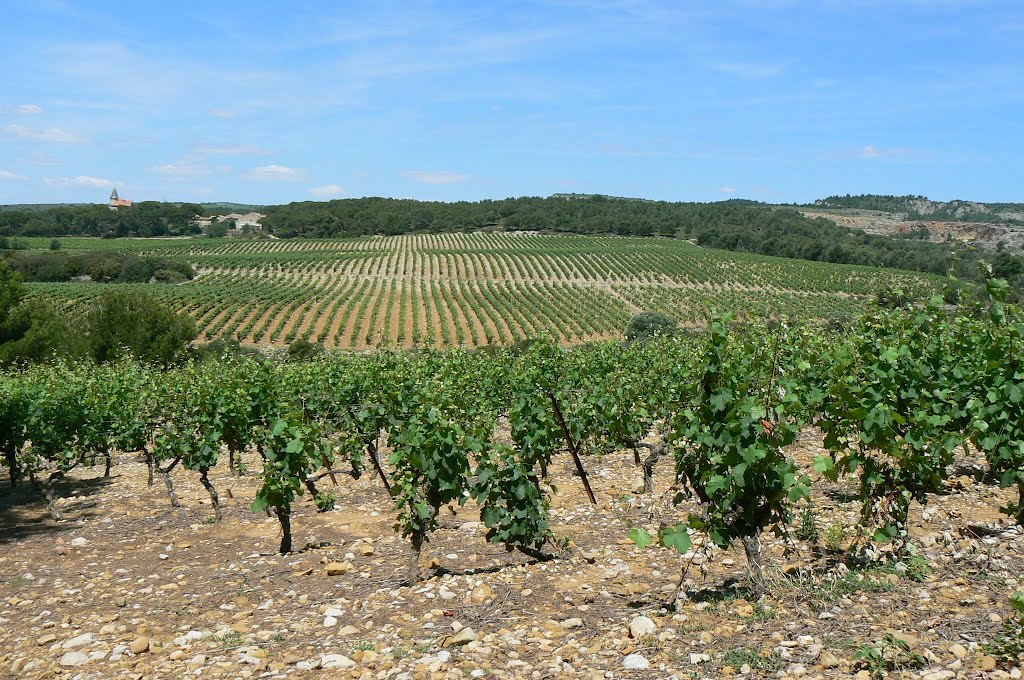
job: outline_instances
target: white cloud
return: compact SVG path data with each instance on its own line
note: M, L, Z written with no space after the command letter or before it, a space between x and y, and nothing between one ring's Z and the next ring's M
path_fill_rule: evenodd
M149 167L150 171L164 176L170 179L189 179L212 174L212 170L205 166L199 165L183 160L177 162Z
M11 124L4 127L4 132L9 136L24 139L29 139L39 141L61 143L85 143L89 140L58 128L40 129L34 129L15 124Z
M720 193L731 194L736 192L736 188L731 186L724 186L718 189Z
M7 105L0 107L4 112L19 115L38 115L43 113L43 109L41 106L34 104L21 104L17 105Z
M120 182L104 178L80 175L72 178L44 178L44 183L53 186L77 187L100 188L112 188L121 184Z
M426 171L417 170L402 172L401 175L418 183L435 185L452 184L466 181L472 178L470 176L448 171Z
M22 180L27 179L23 176L8 170L0 169L0 180Z
M260 147L255 145L199 145L193 148L194 153L216 155L228 155L259 154L266 153L266 151Z
M310 188L309 193L315 197L328 199L341 197L347 193L340 185L334 184L326 184L328 185L319 186Z
M210 111L210 115L218 118L227 119L233 119L236 115L234 111L229 110L225 109L214 109Z
M307 176L306 172L302 170L281 165L270 165L255 168L246 174L247 179L263 181L298 181L303 179Z
M897 147L882 149L877 148L873 145L867 145L858 151L857 154L860 158L867 159L876 159L904 155L910 152L909 148Z

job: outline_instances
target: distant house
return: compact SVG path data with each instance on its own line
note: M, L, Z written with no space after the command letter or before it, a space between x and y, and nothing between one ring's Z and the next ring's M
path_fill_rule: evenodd
M195 215L190 221L191 225L202 228L206 228L212 225L213 217L200 215Z
M260 222L266 215L254 212L250 212L245 214L233 213L218 216L214 219L218 222L230 221L231 225L226 235L230 237L245 235L244 234L258 235L263 233L263 228Z
M115 187L111 193L109 205L111 210L115 210L119 207L130 207L134 204L132 200L124 199L120 198Z

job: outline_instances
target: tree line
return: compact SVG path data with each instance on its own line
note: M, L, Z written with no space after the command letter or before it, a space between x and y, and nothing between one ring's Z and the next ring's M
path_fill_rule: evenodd
M28 236L47 237L70 236L123 237L150 237L192 235L201 233L201 229L193 223L194 216L203 214L203 208L196 204L147 201L112 210L106 204L62 205L41 209L19 209L0 211L0 236Z

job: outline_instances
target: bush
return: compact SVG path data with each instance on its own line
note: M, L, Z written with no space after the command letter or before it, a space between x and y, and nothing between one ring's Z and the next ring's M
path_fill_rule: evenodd
M323 351L320 345L312 343L305 339L298 339L289 345L288 350L288 361L303 361L313 359L321 355Z
M171 311L152 298L138 293L118 291L106 294L95 301L86 316L87 339L91 355L99 362L114 360L126 354L130 354L139 360L166 365L179 362L187 356L189 345L197 336L195 324L191 318Z
M179 271L171 269L159 269L153 273L152 280L159 283L170 283L175 284L184 282L188 280L186 276Z
M628 322L625 332L626 339L631 342L638 341L645 341L656 337L673 336L678 330L678 324L676 320L660 312L643 312L635 315Z

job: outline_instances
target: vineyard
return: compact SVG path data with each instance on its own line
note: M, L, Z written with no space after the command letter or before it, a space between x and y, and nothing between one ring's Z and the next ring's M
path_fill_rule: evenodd
M992 281L987 309L949 309L937 296L926 306L868 310L839 335L811 323L741 324L715 314L700 332L647 343L603 342L568 351L547 338L516 352L375 352L287 364L236 357L164 371L133 363L43 366L4 375L0 384L0 442L11 483L32 491L59 524L83 507L61 497L71 479L112 479L141 470L147 479L138 501L151 520L174 513L148 532L185 531L184 550L229 521L227 587L199 584L184 609L199 607L212 589L229 604L199 620L175 612L176 630L152 622L144 628L173 649L167 664L188 659L182 648L206 644L194 668L244 647L243 664L272 673L351 668L351 673L420 671L517 678L527 662L604 670L710 675L806 675L805 658L818 661L821 678L920 669L938 673L1010 673L1024 652L1024 613L1005 604L1020 585L1024 490L1024 316L998 300L1004 289ZM103 663L110 674L136 666L145 650L112 652L88 633L92 658L43 634L66 666ZM315 573L349 578L336 592L281 590L240 617L219 618L255 602L245 594L265 592L274 573L292 582ZM124 585L125 599L154 591L145 574L125 573L94 550L79 561L84 574ZM548 588L551 628L511 628L534 583ZM43 599L11 596L0 615L41 622ZM339 550L331 542L377 517L395 536L367 535ZM985 599L959 597L957 570L989 578ZM331 654L338 617L350 619L361 641ZM953 592L947 612L915 623L908 612ZM985 520L968 523L959 497L964 486L986 490L968 505ZM0 560L6 573L23 574L30 560L12 550ZM199 574L182 563L178 581L159 588L168 598ZM595 564L612 581L594 588L579 576ZM631 568L618 555L626 555L645 583L620 589ZM267 657L276 645L315 657ZM322 614L321 634L293 622ZM273 634L237 623L264 617ZM11 662L43 670L47 664L10 654ZM208 668L229 678L236 669L228 662ZM8 649L31 642L5 631ZM75 588L76 602L105 599ZM872 598L895 606L883 614L873 609ZM248 511L274 524L250 526ZM630 629L628 638L604 629L609 624ZM918 632L889 630L890 618ZM402 272L402 254L383 259ZM314 264L324 244L307 244ZM110 620L139 621L130 609ZM32 528L16 524L5 542ZM892 603L904 582L909 600ZM86 560L106 560L93 572ZM175 558L170 544L159 560ZM240 500L231 488L252 491Z
M301 338L331 348L475 347L512 344L544 333L566 345L620 337L628 319L639 311L664 312L684 325L703 325L708 305L730 311L739 319L852 317L881 289L901 289L922 300L941 288L942 280L929 275L706 250L680 240L523 234L479 233L375 237L318 241L297 240L231 241L184 239L101 240L67 238L61 244L68 253L105 249L186 260L200 273L194 280L178 285L62 283L32 283L34 293L59 303L70 313L111 286L142 288L195 319L203 342L220 338L240 340L243 344L283 346Z

